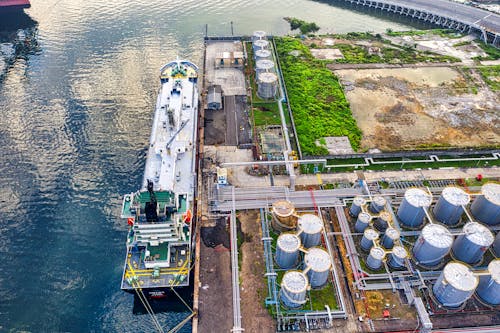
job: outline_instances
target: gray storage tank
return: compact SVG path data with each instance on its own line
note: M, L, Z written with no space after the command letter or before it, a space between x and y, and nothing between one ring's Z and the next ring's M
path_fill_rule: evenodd
M299 238L296 234L288 233L283 233L277 238L276 255L276 262L280 268L284 269L288 269L292 268L297 265L298 260L299 256L299 249L301 244Z
M404 225L408 227L415 228L420 227L423 223L426 215L424 209L430 206L432 199L431 195L427 192L421 189L417 188L409 188L406 192L397 212L398 217Z
M462 234L457 237L453 245L452 250L453 256L458 260L471 264L476 264L482 260L483 255L493 243L494 237L490 230L485 226L477 222L469 222L462 228Z
M363 236L360 243L362 249L366 251L368 251L372 248L373 244L373 241L379 238L379 233L375 230L370 228L366 228L364 232Z
M470 207L470 210L473 216L479 221L486 224L491 225L495 225L500 224L500 184L492 183L487 183L482 186L481 190L482 194L476 197Z
M365 212L361 212L358 216L358 217L355 224L355 231L359 233L364 232L364 230L368 227L371 220L371 215Z
M392 249L387 262L390 267L397 269L404 268L405 266L405 261L408 257L408 254L406 250L403 246L397 245Z
M321 241L321 236L323 228L323 223L321 219L317 215L309 214L305 214L300 216L298 222L298 230L300 234L300 238L302 243L305 248L308 248L319 245Z
M254 31L252 35L252 41L260 40L262 39L266 39L266 33L265 31L257 30L259 31Z
M385 209L386 202L387 202L385 198L379 195L375 195L377 196L374 196L370 204L370 210L374 213L378 213Z
M301 272L297 271L287 271L283 276L281 284L280 294L280 298L282 302L286 307L291 308L297 308L302 306L306 301L306 297L307 291L309 287L307 276Z
M350 208L349 213L351 216L356 217L360 214L362 210L362 206L366 204L366 200L362 197L361 196L358 196L354 197L352 204Z
M437 266L441 261L449 252L453 243L453 237L449 230L445 226L438 224L427 224L422 230L422 231L414 245L412 251L416 262L421 265L429 267Z
M268 59L263 59L265 60L260 60L256 61L255 69L256 73L257 80L259 80L262 73L271 72L275 71L274 70L274 63L273 61Z
M484 275L480 276L478 286L476 290L476 294L480 300L494 306L500 305L500 259L495 259L497 260L492 260L488 266L489 275Z
M385 256L385 252L381 247L375 246L373 247L372 247L366 261L366 265L370 268L374 270L378 270L382 266L382 262Z
M390 213L386 211L382 211L379 215L375 220L373 224L373 225L378 231L383 232L387 229L392 222L392 217Z
M393 248L394 244L395 241L400 239L400 233L397 229L391 227L387 228L382 238L381 244L387 249L389 249Z
M494 254L497 258L500 258L500 232L498 232L495 239L493 246L492 245L492 250Z
M272 73L262 73L259 75L257 91L258 96L264 99L272 99L276 96L278 83L278 78L276 74Z
M457 262L449 262L444 268L433 287L433 293L438 302L445 307L453 308L457 308L469 299L473 294L478 284L478 278L473 273L467 265Z
M317 288L321 287L325 285L327 281L331 266L331 259L329 254L323 248L313 247L308 250L304 257L304 264L310 284L312 288Z
M258 50L254 53L254 57L256 61L263 60L271 60L271 53L269 50L261 49L262 50Z
M456 225L460 220L460 218L463 213L463 207L461 206L466 206L470 200L470 196L463 189L453 186L444 188L442 192L435 206L434 205L433 213L437 221L438 221L450 226Z
M268 49L269 45L269 43L267 40L259 39L260 40L255 40L253 43L253 51L256 52L257 50L264 49Z

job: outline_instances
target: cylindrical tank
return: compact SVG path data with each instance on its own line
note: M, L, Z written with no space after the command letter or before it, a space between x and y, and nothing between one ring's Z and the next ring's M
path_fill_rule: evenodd
M460 188L451 186L444 188L433 210L434 215L436 220L450 226L456 225L460 220L460 218L463 212L463 207L461 206L466 206L470 200L470 195Z
M382 211L374 222L373 225L377 230L381 232L385 232L385 231L391 223L392 222L392 218L390 213L386 211Z
M290 201L282 200L281 201L277 201L273 203L272 207L272 211L273 217L271 224L274 230L279 232L283 231L287 231L294 230L296 226L295 207Z
M350 208L349 213L351 216L356 217L360 214L362 210L362 206L366 204L366 200L362 197L361 196L358 196L354 197L352 204Z
M274 63L273 61L268 59L263 59L265 60L260 60L256 61L255 69L256 73L257 80L259 80L260 76L260 74L267 72L273 72L274 68Z
M432 199L431 195L425 191L421 189L417 188L409 188L406 192L397 212L398 217L404 225L408 227L415 228L420 227L423 223L425 215L424 207L429 207L431 203Z
M458 260L471 264L476 264L482 260L483 255L493 243L494 237L491 231L485 226L477 222L469 222L462 228L462 234L457 237L453 245L452 250L453 256Z
M493 246L492 245L492 250L494 254L497 258L500 258L500 232L498 232L495 239Z
M393 248L394 244L394 242L400 238L400 233L397 229L390 227L388 228L387 228L382 238L382 244L385 248L389 249Z
M453 237L449 230L445 226L438 224L427 224L422 230L420 235L415 243L412 251L416 262L419 264L430 267L438 265L442 259L447 255L451 248L453 243Z
M375 195L377 196L374 196L370 204L370 210L374 213L378 213L383 210L384 210L386 203L386 199L383 197L379 195Z
M408 256L408 254L405 248L401 246L397 245L391 250L391 252L388 259L388 265L393 268L399 269L400 268L404 268L405 266L405 260Z
M276 74L272 73L262 73L259 75L257 93L259 97L266 99L273 99L276 95L278 82L278 78Z
M366 228L364 232L360 245L363 250L368 251L372 248L373 244L373 241L379 238L379 233L375 230L370 228Z
M326 284L330 270L331 266L331 259L328 253L324 249L313 247L308 250L304 257L304 264L310 284L312 288L317 288L321 287Z
M321 233L323 229L323 224L321 220L317 215L309 214L305 214L300 216L298 222L298 230L300 233L300 238L304 247L308 248L319 245L321 241Z
M260 40L261 39L265 39L266 37L266 32L264 31L260 31L260 30L258 31L254 31L252 35L252 41Z
M260 49L262 50L258 50L254 52L255 59L256 61L263 60L271 60L271 53L270 51L265 49Z
M286 307L291 308L297 308L301 306L306 302L306 298L307 290L309 286L307 276L301 272L297 271L287 271L283 276L281 283L280 298L282 302Z
M495 259L497 260L492 260L488 266L488 271L490 275L484 275L479 278L479 282L478 286L476 290L476 294L482 301L494 306L500 305L500 259Z
M366 261L366 265L370 268L374 270L378 270L382 265L382 260L384 259L385 255L385 251L381 248L377 246L373 246L375 247L372 247Z
M476 197L470 207L470 211L475 218L481 222L490 225L495 225L500 224L500 184L492 183L487 183L482 186L481 190L482 194Z
M455 308L460 306L472 296L478 284L478 278L473 273L468 266L459 262L449 262L444 268L433 287L433 293L436 299L445 307Z
M256 52L257 50L264 49L268 49L269 43L267 40L259 39L260 40L255 40L253 43L253 51Z
M280 268L284 269L288 269L293 268L297 264L299 256L299 249L301 244L299 238L296 234L288 233L283 233L277 238L276 255L276 262Z
M371 220L371 215L365 212L361 212L358 216L358 217L355 224L355 231L358 232L364 232L364 230L368 227Z

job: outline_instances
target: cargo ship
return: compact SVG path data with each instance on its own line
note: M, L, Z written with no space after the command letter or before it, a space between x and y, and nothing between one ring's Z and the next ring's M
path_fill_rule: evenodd
M30 8L31 6L30 1L28 0L0 0L0 14L4 13L8 13L21 11L26 8Z
M137 192L124 195L120 217L125 218L129 226L126 244L127 252L120 289L132 293L137 293L154 298L166 297L171 289L189 286L192 256L194 249L193 207L196 182L196 149L198 109L198 91L197 87L198 67L189 61L177 60L164 65L160 72L160 80L161 84L156 104L152 130L148 150L142 186Z

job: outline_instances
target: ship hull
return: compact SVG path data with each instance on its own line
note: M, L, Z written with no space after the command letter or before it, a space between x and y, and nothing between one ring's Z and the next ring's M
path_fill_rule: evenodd
M6 13L20 12L27 8L30 8L31 6L30 2L26 0L9 0L5 1L0 1L0 15Z

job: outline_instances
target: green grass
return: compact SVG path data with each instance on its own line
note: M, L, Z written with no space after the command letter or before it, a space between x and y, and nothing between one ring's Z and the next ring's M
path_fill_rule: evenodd
M253 114L255 126L276 125L281 125L281 119L277 102L272 102L268 103L253 103Z
M486 57L480 56L475 58L475 59L480 60L496 60L500 59L500 49L497 48L488 44L487 44L480 40L476 41L478 45L487 55Z
M437 35L442 37L453 38L460 38L464 36L464 35L455 31L451 29L438 29L420 30L398 31L394 31L391 29L387 29L385 33L389 36L395 37L406 36L420 36L428 34L432 34Z
M490 66L478 67L477 70L481 75L486 83L487 83L491 90L496 91L500 91L500 65L496 65L494 66Z
M336 297L336 293L333 284L329 281L323 288L318 290L312 289L310 291L310 301L311 307L313 311L318 311L325 310L325 305L328 305L332 310L338 308Z
M304 155L324 155L328 153L326 148L317 146L314 141L327 136L347 136L354 150L359 150L361 138L361 130L357 127L356 122L351 113L349 106L337 77L323 63L312 56L308 48L297 39L289 37L276 38L277 51L280 58L284 78L286 82L290 104L292 109L300 146ZM293 51L300 51L300 56L289 54Z

